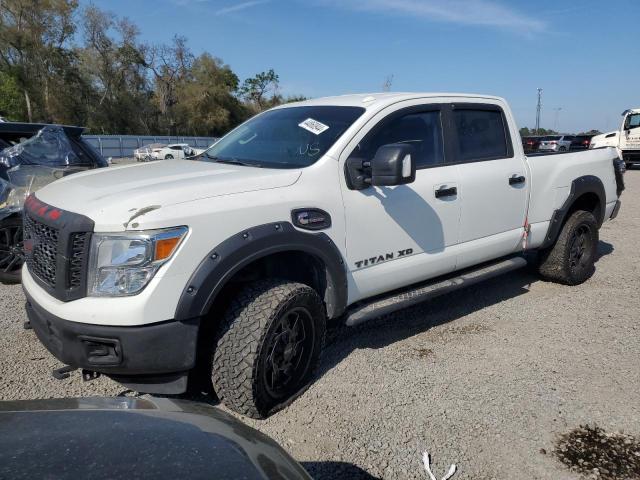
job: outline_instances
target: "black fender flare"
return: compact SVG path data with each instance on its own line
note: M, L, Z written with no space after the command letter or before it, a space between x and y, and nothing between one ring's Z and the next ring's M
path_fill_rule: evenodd
M347 275L344 261L340 252L329 236L324 233L307 233L296 230L291 223L284 221L256 226L236 234L216 246L201 262L190 278L182 293L176 308L175 320L186 320L206 315L218 295L227 282L234 274L247 265L259 259L275 253L290 251L304 252L313 255L324 263L326 278L325 301L328 318L334 318L342 314L346 308L347 300Z
M555 242L559 235L568 213L576 200L583 195L587 193L593 193L598 197L600 204L600 210L596 216L599 227L604 222L604 218L606 207L606 195L604 186L600 178L590 175L579 177L572 182L570 192L562 207L554 211L546 236L542 244L539 248L542 249L550 247Z

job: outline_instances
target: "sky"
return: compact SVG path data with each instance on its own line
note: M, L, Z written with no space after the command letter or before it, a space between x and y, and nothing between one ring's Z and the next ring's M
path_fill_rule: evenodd
M519 126L535 127L537 88L543 88L542 127L567 132L594 130L608 131L619 128L622 110L640 106L639 82L640 60L637 44L640 9L640 0L310 0L91 0L98 7L132 19L139 27L142 41L167 44L175 34L185 36L193 53L198 54L206 51L224 60L242 80L272 67L279 74L282 93L288 95L298 94L310 97L381 91L386 79L392 76L391 91L453 92L480 93L502 96L509 101Z

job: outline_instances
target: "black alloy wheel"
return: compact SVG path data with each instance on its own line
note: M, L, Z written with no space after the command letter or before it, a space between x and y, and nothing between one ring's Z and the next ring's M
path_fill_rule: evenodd
M285 398L290 395L307 375L311 364L311 356L308 352L313 350L315 337L314 322L308 310L303 307L296 307L282 314L276 324L266 345L266 354L263 358L263 379L266 390L273 398Z
M20 218L13 217L0 221L0 282L5 283L16 283L20 282L21 274L21 269L24 262L23 239L23 234L22 223Z

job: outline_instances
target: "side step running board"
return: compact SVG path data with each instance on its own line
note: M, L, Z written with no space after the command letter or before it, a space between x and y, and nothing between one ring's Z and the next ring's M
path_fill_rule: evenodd
M378 297L370 303L362 304L347 312L346 317L346 325L353 326L364 322L425 301L455 290L467 287L510 271L526 266L527 262L524 258L518 256L483 265L478 268L464 270L444 279L436 279L409 289L382 298Z

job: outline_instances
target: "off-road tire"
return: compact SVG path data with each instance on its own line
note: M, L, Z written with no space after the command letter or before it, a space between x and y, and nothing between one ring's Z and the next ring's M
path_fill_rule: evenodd
M23 262L22 245L22 221L20 217L15 216L0 220L0 283L7 284L13 284L20 283L21 279L21 269ZM16 258L16 252L19 251L22 258Z
M538 271L544 279L568 285L577 285L583 283L592 276L595 270L595 263L599 239L598 224L593 214L586 211L578 210L571 215L565 223L554 245L540 252L538 262ZM580 251L579 244L582 238L584 250L576 261L576 248Z
M246 285L233 299L223 318L213 347L212 382L216 394L227 407L241 414L258 419L265 418L289 404L303 392L312 381L324 343L326 324L326 316L323 304L317 292L306 285L285 280L271 279L257 281ZM271 365L268 360L275 350L273 342L282 337L279 333L285 314L292 311L300 312L307 311L310 318L303 320L310 325L304 329L305 335L312 335L313 342L303 348L297 365L308 366L282 395L273 395L268 383L267 374Z

